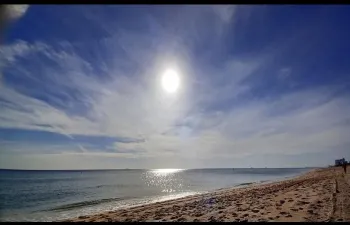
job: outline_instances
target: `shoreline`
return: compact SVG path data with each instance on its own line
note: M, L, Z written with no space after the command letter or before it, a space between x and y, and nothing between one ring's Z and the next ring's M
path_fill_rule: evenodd
M106 221L110 222L121 221L129 222L134 221L248 221L350 221L349 173L344 175L341 168L325 168L321 169L314 169L298 176L293 177L278 181L264 182L253 183L242 187L238 186L221 189L202 194L197 194L169 200L124 208L92 215L80 216L76 218L60 220L70 222L101 222Z
M237 184L233 186L220 188L211 190L196 192L198 193L192 192L194 193L183 195L185 196L179 196L184 194L186 193L181 193L177 194L177 197L165 196L159 199L159 198L155 200L149 200L145 202L133 204L134 203L124 205L112 210L105 210L96 213L82 214L79 216L72 217L61 219L55 220L52 222L59 221L70 221L79 217L86 217L93 216L110 212L113 212L121 210L127 210L132 208L146 206L158 203L169 202L167 201L172 201L184 198L188 198L198 196L208 195L214 192L226 191L246 188L253 185L258 185L267 184L275 182L287 180L292 178L297 177L308 172L310 172L308 171L307 171L300 174L284 177L274 179L257 181L253 182L249 182ZM310 168L310 170L314 170L314 168Z

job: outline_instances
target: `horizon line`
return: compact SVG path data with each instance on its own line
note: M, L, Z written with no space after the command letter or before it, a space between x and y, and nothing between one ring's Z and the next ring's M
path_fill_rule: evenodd
M328 167L326 166L316 166L318 167L312 166L307 166L305 167L226 167L198 168L123 168L103 169L12 169L0 168L0 171L8 170L13 171L104 171L123 170L150 170L169 169L175 169L188 170L207 169L294 169L313 168L319 168Z

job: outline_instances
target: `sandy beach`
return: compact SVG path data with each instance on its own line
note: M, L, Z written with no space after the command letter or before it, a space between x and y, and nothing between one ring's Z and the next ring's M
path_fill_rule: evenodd
M129 222L136 221L228 221L242 222L249 221L283 221L287 222L298 221L350 221L350 179L349 170L345 175L342 168L327 168L314 170L292 179L266 184L253 184L247 187L220 190L206 194L190 196L178 199L161 202L125 209L88 216L84 216L64 221L73 222L102 222L125 221Z

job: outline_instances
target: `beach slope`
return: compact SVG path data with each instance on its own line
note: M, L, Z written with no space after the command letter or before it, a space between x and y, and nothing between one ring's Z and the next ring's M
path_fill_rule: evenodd
M77 221L95 222L110 221L171 221L234 221L238 222L249 221L329 221L350 221L350 183L349 174L344 174L342 168L327 168L314 170L295 178L278 182L263 184L256 184L241 188L235 188L216 191L207 194L197 195L125 209L88 216L84 216L64 221L79 222Z

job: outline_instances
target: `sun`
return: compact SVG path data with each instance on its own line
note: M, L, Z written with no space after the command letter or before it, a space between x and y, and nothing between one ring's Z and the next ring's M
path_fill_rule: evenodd
M171 69L169 69L165 71L162 77L162 81L161 79L163 89L167 92L170 93L174 93L178 90L180 83L180 79L178 74L175 70Z

